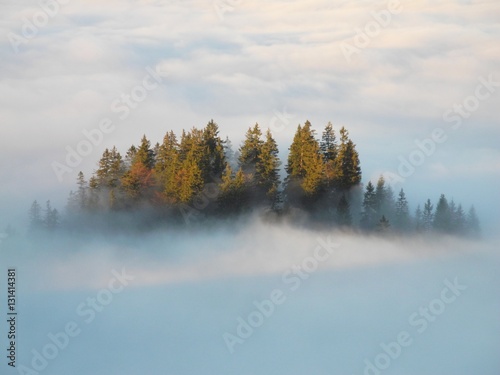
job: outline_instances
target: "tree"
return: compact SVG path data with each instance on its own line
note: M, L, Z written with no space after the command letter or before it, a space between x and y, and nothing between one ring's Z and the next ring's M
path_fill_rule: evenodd
M356 150L355 144L349 138L348 132L343 126L340 131L340 140L341 142L335 164L336 166L335 170L337 178L336 183L337 187L342 190L347 190L361 182L361 171L358 152Z
M405 231L409 229L410 225L410 219L408 203L406 196L402 188L399 193L397 203L396 201L395 216L395 227L401 231Z
M245 139L243 144L239 150L239 165L243 173L247 175L253 181L253 177L255 173L256 165L259 159L259 156L262 150L263 142L261 139L262 134L258 124L255 124L253 128L250 127L247 131L245 135Z
M440 198L436 207L436 210L434 215L433 226L434 229L441 232L450 232L451 226L451 219L450 208L447 200L444 194L441 194Z
M424 206L424 208L422 216L422 228L425 232L429 232L432 228L433 224L433 209L434 207L431 203L430 199L428 199Z
M479 220L477 216L476 211L474 206L471 206L468 212L466 220L466 234L474 238L479 238L481 234L481 232Z
M390 228L390 224L387 218L383 215L377 224L377 232L383 233L387 233L388 232Z
M366 190L364 194L363 205L362 203L363 209L361 220L361 227L364 229L372 229L374 225L374 219L377 214L377 203L375 189L370 180L366 186Z
M137 161L132 166L129 171L127 171L121 180L122 189L129 204L133 204L151 197L151 189L154 183L153 180L153 172L141 161ZM112 206L116 207L116 198L114 190L112 190L113 196L109 196L113 198Z
M423 214L419 203L415 212L415 229L417 232L421 232L423 229Z
M276 142L272 136L270 130L267 130L266 135L266 139L262 146L255 165L255 174L256 186L258 190L258 196L261 196L274 207L277 202L279 185L280 185L279 170L281 163L278 156L278 147Z
M82 171L80 171L77 177L77 183L78 189L76 193L76 198L78 206L78 208L82 211L86 209L87 205L87 182Z
M320 145L321 152L325 163L332 162L337 158L338 148L336 141L335 131L330 121L326 126L322 134Z
M151 144L144 134L140 145L137 149L137 151L132 161L132 165L138 162L142 163L147 169L151 170L154 166L155 161L154 158L154 152L151 148Z
M456 209L454 208L455 204L453 200L452 200L450 204L450 209L452 217L451 220L451 228L452 232L460 235L464 234L464 233L466 226L466 216L461 204L460 203Z
M179 145L175 133L172 131L166 133L161 144L158 149L154 171L155 180L160 192L165 201L171 203L175 203L176 199L176 175L180 167Z
M51 232L55 230L59 223L59 215L57 210L52 208L51 204L49 199L46 203L46 206L44 218L43 222L45 229Z
M247 193L245 185L245 178L241 167L235 175L228 164L227 166L220 185L220 193L217 200L220 214L234 214L242 212L243 210L247 208Z
M352 224L352 217L350 211L350 205L347 199L345 194L342 194L342 195L337 205L336 209L337 219L336 221L339 226L344 227L350 227Z
M232 169L237 169L238 165L238 161L239 153L237 156L237 154L233 149L232 143L229 138L229 137L226 136L225 140L223 141L224 153L226 163L228 163Z
M286 189L291 203L307 206L311 203L315 202L321 194L323 185L323 162L318 141L315 138L314 130L312 130L310 122L307 120L303 127L299 125L295 134L292 144L289 149L288 162L286 168L288 175L286 181Z
M42 212L40 204L39 204L36 199L32 204L29 211L29 227L31 232L34 232L39 230L43 227Z
M200 167L202 171L204 183L208 183L215 180L220 180L223 173L225 171L226 163L224 151L224 144L222 140L219 136L219 131L218 126L212 119L203 130L202 140L204 149Z

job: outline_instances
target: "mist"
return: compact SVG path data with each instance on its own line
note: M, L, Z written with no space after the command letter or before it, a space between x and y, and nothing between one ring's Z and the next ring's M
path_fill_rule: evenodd
M307 228L287 223L273 223L254 215L229 224L179 230L165 228L139 234L101 235L56 235L33 238L7 238L1 245L0 264L17 269L19 325L18 364L38 373L56 374L136 374L146 369L149 374L283 374L432 374L498 374L500 367L497 351L500 344L500 324L498 319L500 280L497 270L500 262L495 239L470 240L444 236L386 236ZM60 337L58 354L52 359L51 337ZM65 326L79 333L64 342Z

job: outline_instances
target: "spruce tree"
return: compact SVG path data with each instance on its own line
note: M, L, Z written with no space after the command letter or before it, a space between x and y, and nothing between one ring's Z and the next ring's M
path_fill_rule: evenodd
M471 206L468 212L466 220L466 234L474 238L479 238L481 234L481 232L479 220L477 216L476 211L474 206Z
M253 178L256 171L256 165L259 159L259 156L262 150L263 142L261 139L262 133L260 129L258 124L255 124L253 128L251 127L248 129L245 135L245 139L243 144L239 150L239 165L245 175L246 174L251 181L254 182Z
M347 199L345 194L342 194L342 195L337 205L336 210L336 224L342 227L350 227L352 224L352 217L350 211L350 205Z
M42 210L40 204L39 204L36 199L32 204L29 211L29 228L31 232L34 232L39 230L43 227Z
M266 139L261 148L255 167L256 173L255 172L256 186L258 193L260 199L260 195L272 208L276 205L278 197L278 192L280 183L279 170L281 163L278 156L278 147L276 142L272 136L270 130L267 130L266 135Z
M410 219L408 203L403 189L401 188L400 193L399 191L398 199L396 203L395 214L395 220L394 227L402 231L405 231L409 229L410 225Z
M356 150L355 144L349 138L348 130L343 127L340 129L341 142L335 164L336 184L339 189L343 190L347 190L361 182L361 171L358 152Z
M422 216L422 227L423 231L428 232L432 229L433 223L433 218L434 216L433 211L434 207L430 200L431 199L428 199L424 206L424 208Z
M451 225L451 215L449 205L447 200L444 194L441 194L440 198L436 207L433 222L433 228L438 231L443 232L449 232Z
M362 207L363 205L363 210L361 218L361 227L368 230L373 229L375 223L375 219L377 215L377 202L375 190L373 185L370 180L366 187Z

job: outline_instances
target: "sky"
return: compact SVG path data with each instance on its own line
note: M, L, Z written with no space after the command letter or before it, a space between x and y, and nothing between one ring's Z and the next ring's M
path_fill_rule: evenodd
M221 136L228 136L238 148L248 127L258 122L262 128L271 128L280 148L280 156L284 162L297 125L309 119L319 135L330 120L336 129L346 125L360 153L363 181L374 180L382 173L391 178L397 191L403 186L413 207L429 198L436 202L441 192L468 207L474 203L487 231L495 231L500 204L497 198L500 173L498 110L500 106L500 25L500 4L496 1L346 1L318 0L298 1L250 0L134 1L9 1L3 0L0 18L0 228L11 222L20 226L26 224L26 213L33 199L43 202L49 198L61 212L80 169L89 177L105 148L116 145L122 153L146 134L153 143L160 142L167 131L203 127L212 118L219 124ZM68 149L77 150L79 144L81 153L71 166L67 162ZM64 174L54 172L54 165L65 166ZM95 135L90 144L84 133Z

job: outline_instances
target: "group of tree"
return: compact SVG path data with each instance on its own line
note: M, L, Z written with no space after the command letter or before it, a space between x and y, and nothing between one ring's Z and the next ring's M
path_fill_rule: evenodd
M339 131L339 140L331 122L326 125L319 140L309 120L298 126L288 152L287 162L282 172L277 143L269 129L263 133L258 124L249 127L238 150L234 151L229 139L220 138L218 125L212 120L204 127L183 131L179 138L172 130L166 133L161 144L151 145L145 134L138 145L132 145L123 156L115 147L104 150L95 170L87 181L82 171L77 176L77 190L70 193L66 218L92 215L97 216L107 213L128 213L147 210L154 211L158 217L174 220L200 214L205 217L226 218L256 209L292 218L303 213L314 222L321 221L335 226L384 231L435 230L461 234L460 226L472 228L474 212L464 215L461 206L456 207L454 203L438 203L435 213L420 212L419 208L414 218L409 214L408 203L402 189L397 199L382 177L375 186L369 181L363 194L359 155L347 129L343 126ZM53 228L58 223L57 212L52 215L49 201L44 220L36 203L30 212L30 220L33 227ZM432 223L428 225L426 215L431 215Z
M480 234L479 221L474 206L471 206L466 214L461 204L456 204L452 199L449 203L444 193L441 195L435 209L430 199L425 202L423 212L419 204L414 215L410 214L409 203L402 188L395 199L391 186L387 185L383 176L378 179L375 187L370 180L366 186L363 198L360 227L365 230L374 230L384 232L390 231L403 232L435 232L476 237Z
M32 204L29 210L29 228L31 232L46 231L51 232L55 230L59 224L60 219L57 209L52 208L50 200L46 201L45 209L42 209L41 205L35 200Z

